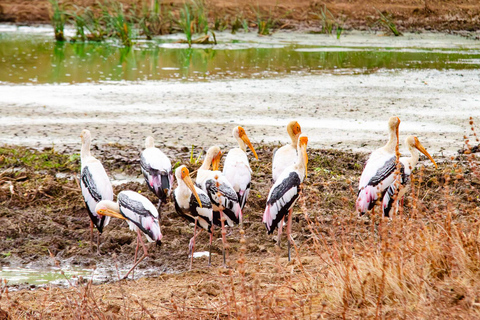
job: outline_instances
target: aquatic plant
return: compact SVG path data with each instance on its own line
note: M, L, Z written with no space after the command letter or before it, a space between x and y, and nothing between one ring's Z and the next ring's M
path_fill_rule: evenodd
M170 33L172 28L172 21L173 21L171 12L167 9L168 7L163 8L162 4L160 0L152 0L150 7L144 3L141 13L139 17L135 16L135 21L136 21L141 32L145 35L148 40L151 40L153 36L157 35L161 35Z
M335 33L337 38L340 39L342 33L344 29L343 30L344 21L340 24L340 19L335 17L329 9L324 4L323 8L320 8L320 12L316 12L310 13L319 19L321 23L322 28L321 32L325 34L331 35Z
M61 8L58 0L49 0L53 10L52 19L51 23L54 28L54 34L56 41L65 41L66 39L64 33L64 29L66 21L66 15L62 4Z
M112 2L107 1L101 6L102 10L102 18L105 23L107 29L110 36L115 37L119 39L123 45L128 47L132 45L132 40L134 37L133 27L131 21L127 17L124 11L122 3Z
M395 36L403 36L403 34L399 31L398 30L394 22L392 21L391 16L392 15L387 14L383 14L382 12L377 9L376 9L380 17L377 21L377 23L384 27Z

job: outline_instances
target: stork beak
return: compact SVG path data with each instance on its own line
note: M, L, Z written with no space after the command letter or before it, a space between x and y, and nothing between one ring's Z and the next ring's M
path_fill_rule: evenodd
M190 177L190 176L187 175L187 176L183 178L183 180L188 188L191 190L197 201L200 207L201 208L202 208L202 204L197 192L196 193L195 187Z
M306 177L308 172L307 171L308 158L307 151L307 146L306 144L302 144L301 146L301 150L303 157L305 165L305 177Z
M219 170L220 161L223 154L221 153L223 152L220 152L213 158L212 163L212 167L213 171L215 171Z
M108 216L120 219L127 220L126 218L119 213L110 209L104 208L97 210L97 214L104 216Z
M423 146L418 139L415 139L415 147L426 156L430 159L435 166L435 168L439 168L438 167L436 163L429 153L426 150Z
M241 137L241 138L248 146L253 153L256 159L258 160L258 157L256 152L247 135L246 134Z

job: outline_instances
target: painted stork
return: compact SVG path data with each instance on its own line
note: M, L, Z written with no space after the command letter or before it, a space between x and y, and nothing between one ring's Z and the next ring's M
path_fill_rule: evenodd
M397 202L395 213L398 211L398 199L402 199L407 190L406 185L410 180L410 176L416 165L419 159L419 151L421 152L430 159L436 168L438 168L434 160L420 142L416 136L409 136L404 140L411 154L411 157L402 157L399 159L400 163L400 174L395 174L396 167L397 169L395 158L391 158L388 166L385 166L383 172L378 172L377 180L381 179L383 176L385 181L390 183L387 187L383 197L382 204L383 213L385 217L390 217L390 211L395 201ZM404 187L399 189L400 184ZM398 195L395 194L399 188Z
M178 214L195 224L194 234L189 243L189 254L191 254L190 269L192 268L195 245L195 239L204 228L210 235L209 266L211 263L211 248L213 233L213 228L212 223L213 219L212 204L207 194L202 190L194 185L189 175L189 170L183 165L176 169L175 174L178 185L174 192L175 207ZM197 224L202 228L198 233L196 232Z
M372 152L365 164L364 169L360 178L359 189L356 204L356 209L360 216L364 214L369 210L373 209L377 199L378 199L380 189L386 189L382 186L376 186L382 181L371 183L371 181L381 169L388 165L393 157L394 161L397 157L399 133L398 135L400 120L398 117L391 117L388 122L389 132L389 140L386 145Z
M297 158L297 146L298 138L301 133L301 128L297 121L291 121L287 126L287 131L291 139L291 143L284 146L275 151L273 156L272 163L272 177L274 184L285 168L295 163L295 161Z
M113 217L126 220L131 230L137 232L137 243L134 260L134 265L122 279L126 279L128 276L143 259L149 255L141 236L141 231L145 234L149 242L156 242L157 247L161 245L162 234L160 228L158 220L158 212L154 205L145 197L134 191L127 190L119 193L117 197L117 202L109 200L102 200L97 205L95 211L98 215ZM142 257L137 261L137 255L140 242L142 246L144 253Z
M161 204L166 202L167 197L171 194L173 179L173 173L171 163L167 156L159 149L154 146L154 137L148 136L145 141L145 150L142 151L140 160L141 168L143 174L148 187L154 194L158 197L159 201L157 209L160 210Z
M268 234L272 234L274 230L278 227L277 245L280 246L280 240L284 223L284 219L288 212L287 223L288 255L288 259L290 262L291 233L292 215L293 207L299 195L299 189L301 184L307 175L307 170L308 158L306 149L308 143L308 139L305 135L300 135L297 147L297 158L295 163L287 167L278 178L270 190L267 200L266 207L263 217L263 221L267 227Z
M91 155L90 149L91 141L91 135L90 131L85 129L81 133L81 139L82 143L81 152L81 177L80 182L82 193L90 219L91 242L93 245L93 225L97 228L99 234L97 238L97 253L100 253L99 249L100 235L103 231L103 228L109 223L110 217L100 216L96 213L95 206L102 200L113 200L113 188L105 170L100 161Z
M211 201L214 213L213 216L213 225L221 226L222 230L223 255L224 261L224 265L226 264L225 249L226 241L224 220L231 227L242 222L242 212L237 194L232 186L221 171L218 171L219 162L222 155L220 148L217 146L211 146L206 154L204 162L197 172L196 182L202 190L206 192ZM212 170L210 170L210 166L212 166Z
M258 161L258 157L245 131L242 127L238 126L233 129L233 136L238 141L239 147L231 149L227 155L224 164L223 173L237 194L241 209L243 210L249 194L251 182L251 175L252 171L250 167L246 151L247 144Z

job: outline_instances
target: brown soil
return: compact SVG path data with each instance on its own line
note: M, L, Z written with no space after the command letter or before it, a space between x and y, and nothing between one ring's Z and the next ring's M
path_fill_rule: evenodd
M276 249L272 237L267 235L261 219L270 185L272 146L261 146L256 149L261 161L252 161L253 184L245 214L245 245L243 249L240 231L235 227L228 236L228 269L222 268L220 240L215 241L212 267L207 267L206 258L194 259L194 270L187 271L187 246L194 227L177 216L171 201L164 207L161 224L164 241L161 247L149 246L150 256L138 268L155 268L160 276L125 282L121 281L94 286L88 283L67 289L49 287L32 291L25 289L9 293L4 287L0 295L0 306L13 318L61 318L179 318L204 319L233 316L244 317L232 312L237 300L248 299L245 292L254 291L253 300L263 318L276 316L280 318L311 315L333 318L341 317L342 311L331 307L327 302L304 292L306 283L292 282L303 274L323 274L319 267L332 252L318 252L310 226L304 216L316 222L316 230L328 250L334 250L339 243L358 246L359 251L365 243L377 241L375 219L358 219L354 213L355 189L366 155L330 150L309 150L309 175L303 187L303 194L294 211L293 230L299 258L287 264L285 244L281 250ZM33 262L41 262L61 265L67 260L71 263L85 266L131 263L135 247L135 235L121 221L113 221L106 229L102 238L101 255L92 254L89 242L89 222L77 181L55 178L56 172L75 173L79 160L68 161L54 169L35 170L21 162L9 163L12 157L5 151L1 157L0 198L0 237L7 240L0 242L0 252L7 253L0 260L3 265ZM416 182L422 185L420 197L407 197L405 207L422 211L435 212L439 217L444 209L435 203L446 194L441 191L448 173L454 173L455 182L452 194L459 203L451 204L460 211L451 220L477 226L475 215L466 214L477 211L478 190L470 187L479 183L464 155L453 161L445 161L437 171L430 167L419 171ZM115 145L94 146L96 156L101 159L109 172L138 173L138 152ZM462 303L462 293L446 287L438 287L441 293L433 305L423 310L410 313L411 317L424 317L431 312L442 319L446 307L453 314L469 317L473 304ZM190 152L186 148L166 150L171 158L186 163ZM114 189L116 194L122 189L139 190L155 201L144 184L130 183ZM208 236L204 233L197 241L197 251L207 251ZM364 318L370 316L359 304L356 315ZM42 159L54 161L52 150L46 150ZM386 313L388 318L397 318L405 314L398 311ZM478 291L469 291L468 296L476 296ZM405 215L414 215L413 211L406 209ZM254 292L261 293L262 298L258 300ZM199 166L189 165L191 171ZM347 258L338 257L338 263Z
M255 10L260 10L264 16L269 15L282 21L278 25L283 28L306 29L320 29L320 24L318 20L312 13L319 13L324 4L341 21L345 21L345 28L350 28L363 30L380 28L374 24L380 18L377 10L391 15L398 28L403 31L408 30L431 30L450 31L454 30L477 31L480 26L480 7L477 0L399 0L395 1L383 0L338 0L316 1L307 0L289 1L268 0L264 1L242 0L233 1L219 0L208 0L207 4L209 8L212 21L216 17L234 17L240 14L253 22L251 26L255 28L256 14ZM50 14L50 3L46 0L3 0L0 4L0 21L20 23L48 22ZM91 0L74 0L64 2L82 6L92 5L97 1ZM132 4L141 5L143 1L121 0L127 7ZM182 5L184 1L175 0L167 2L177 8Z

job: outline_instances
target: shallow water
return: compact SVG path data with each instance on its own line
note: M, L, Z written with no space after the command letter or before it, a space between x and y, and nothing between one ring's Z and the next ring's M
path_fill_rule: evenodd
M203 80L274 77L290 74L318 74L335 72L368 73L380 69L477 69L480 65L480 45L475 41L453 36L428 34L409 34L402 38L384 37L373 34L347 33L339 39L325 35L301 34L280 32L268 37L261 37L253 33L232 35L228 33L217 33L218 45L195 45L190 50L186 44L175 43L183 37L179 35L162 36L152 41L137 41L132 48L121 47L114 42L56 43L49 28L37 30L34 34L26 31L31 29L15 28L11 26L0 26L0 81L12 83L75 83L105 81L140 81L174 79L193 81Z

